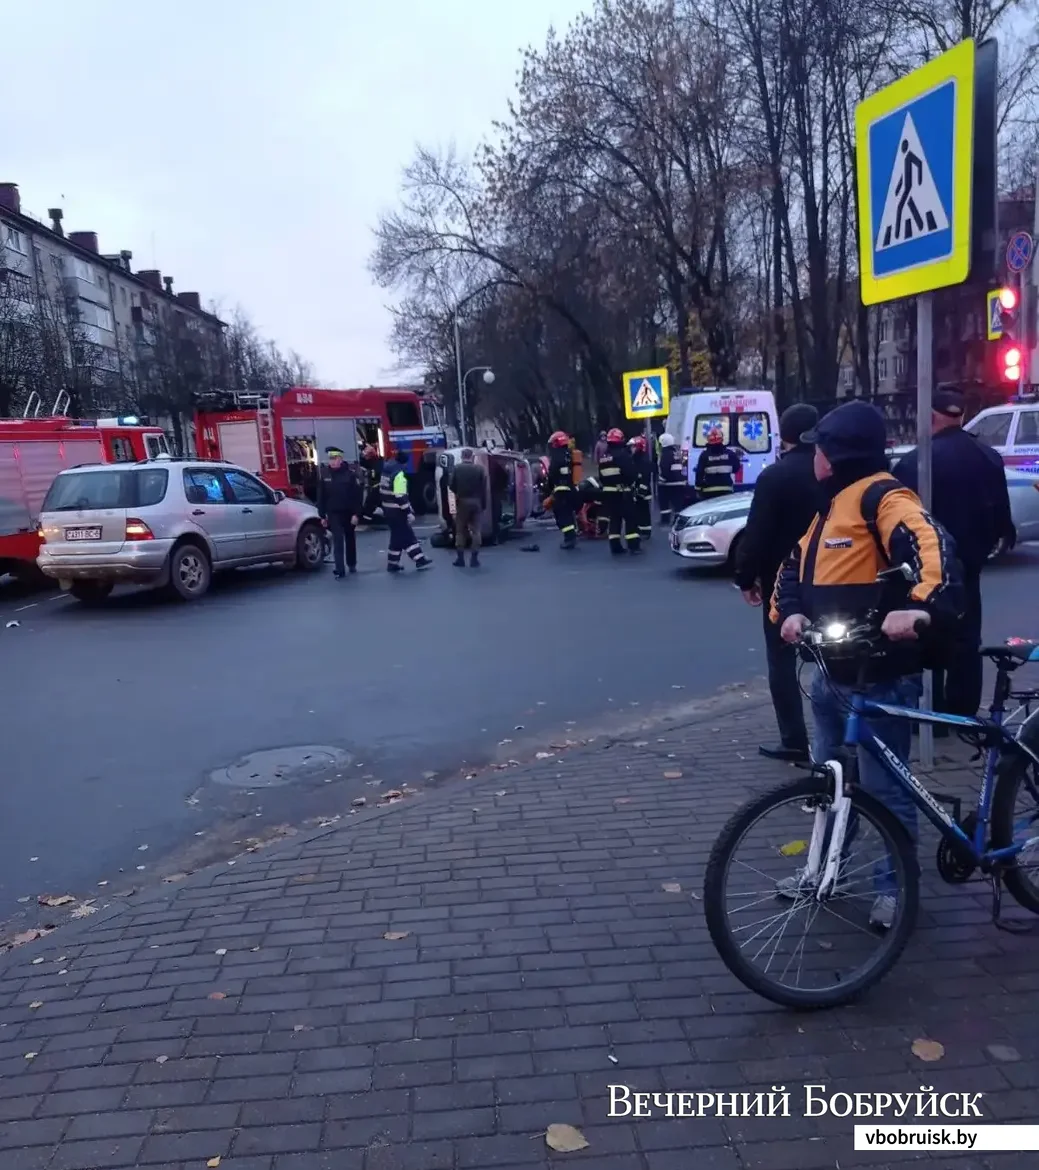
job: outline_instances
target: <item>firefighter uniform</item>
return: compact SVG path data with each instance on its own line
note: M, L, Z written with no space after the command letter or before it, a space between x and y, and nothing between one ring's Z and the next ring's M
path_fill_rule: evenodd
M562 538L562 547L568 549L576 547L575 496L574 471L571 448L567 445L553 445L550 452L548 476L548 486L552 496L554 517Z
M400 452L394 465L385 466L380 481L380 501L389 530L387 571L392 572L402 572L401 554L405 552L419 570L433 566L414 533L411 522L413 514L409 497L407 479L404 469L407 456Z
M685 485L680 453L676 447L672 436L666 434L661 436L659 461L658 482L660 521L662 525L670 526L675 508L680 505L681 490Z
M632 496L635 474L630 454L624 443L623 436L618 429L610 432L606 454L599 462L599 477L601 482L604 508L607 517L610 552L617 556L629 550L633 552L641 551L640 537L634 519L634 502Z
M699 457L695 474L695 486L700 498L712 498L733 493L735 484L735 478L741 467L741 459L738 453L726 447L719 441L709 441Z
M369 448L365 453L360 462L365 476L365 493L362 511L362 519L367 523L371 523L375 518L375 512L381 501L380 483L383 470L383 460L376 450Z
M639 536L642 540L650 539L652 532L651 507L652 495L652 467L649 454L643 445L635 446L632 457L634 480L632 491L633 513Z

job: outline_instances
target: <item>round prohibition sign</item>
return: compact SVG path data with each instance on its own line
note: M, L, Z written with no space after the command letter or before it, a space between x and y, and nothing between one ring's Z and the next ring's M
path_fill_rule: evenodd
M1013 272L1022 272L1031 261L1034 249L1034 244L1031 234L1022 231L1014 234L1011 238L1007 248L1006 259L1007 267Z

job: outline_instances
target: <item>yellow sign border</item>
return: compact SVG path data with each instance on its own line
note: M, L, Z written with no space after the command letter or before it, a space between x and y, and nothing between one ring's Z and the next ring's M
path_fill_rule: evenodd
M627 372L622 373L623 399L625 417L629 420L663 417L668 415L670 402L669 371L667 367ZM633 410L631 389L632 383L650 377L659 377L661 381L661 406L651 411L641 410L637 412Z
M990 341L999 341L1003 336L1003 331L1002 326L996 333L992 329L992 309L993 303L999 300L1001 289L995 289L988 292L986 300L986 327L987 339Z
M976 42L970 38L858 104L855 113L857 181L859 201L859 255L861 299L867 307L965 282L970 272L973 201L974 124L976 61ZM872 161L869 156L869 130L873 124L951 80L956 82L953 155L953 205L951 212L953 251L949 257L878 278L873 272L874 249L871 186Z

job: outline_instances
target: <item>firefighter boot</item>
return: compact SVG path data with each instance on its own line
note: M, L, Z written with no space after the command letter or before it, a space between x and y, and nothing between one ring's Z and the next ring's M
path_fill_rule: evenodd
M465 561L464 552L460 547L456 553L455 559L452 563L454 567L465 567Z
M470 553L469 567L479 567L479 552L474 549Z

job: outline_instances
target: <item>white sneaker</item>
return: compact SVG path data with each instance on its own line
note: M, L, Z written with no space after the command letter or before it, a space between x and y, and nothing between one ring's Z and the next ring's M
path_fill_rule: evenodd
M892 927L897 907L896 897L892 895L878 895L875 900L871 909L869 920L871 926L884 931L888 930Z

